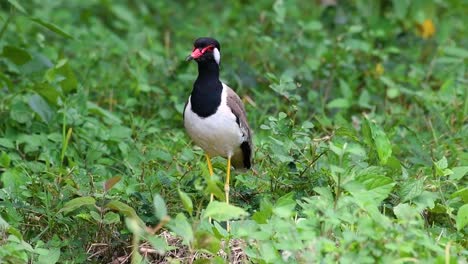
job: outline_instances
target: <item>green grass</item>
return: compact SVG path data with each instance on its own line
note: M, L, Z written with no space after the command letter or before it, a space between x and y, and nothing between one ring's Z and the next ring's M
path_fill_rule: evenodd
M467 186L468 156L467 2L463 0L339 1L337 5L324 6L318 1L204 1L107 1L5 0L0 5L0 263L107 263L120 256L131 256L132 262L150 261L138 253L138 246L147 241L162 255L183 244L189 256L201 251L198 261L226 262L218 253L223 240L248 242L243 250L250 262L259 263L411 263L463 263L467 257L468 190ZM214 191L217 200L223 201L224 159L214 158L215 179L210 179L202 150L193 146L182 126L182 110L197 73L197 66L183 61L191 50L193 40L201 36L213 36L221 42L221 79L235 89L244 101L254 133L255 155L253 171L234 172L231 190L233 206L229 208L222 203L209 203L209 193ZM166 229L183 242L168 245L160 233ZM232 219L232 233L227 233L223 227L227 219ZM96 243L104 243L102 252L96 251ZM216 220L213 225L207 222L209 216Z

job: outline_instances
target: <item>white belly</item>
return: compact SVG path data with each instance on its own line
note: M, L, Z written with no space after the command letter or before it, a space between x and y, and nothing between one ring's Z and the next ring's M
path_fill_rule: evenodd
M243 140L242 136L242 132L236 122L236 117L226 105L226 92L223 90L221 104L218 108L217 112L211 116L204 118L200 117L192 111L191 107L190 98L186 107L184 115L184 125L191 139L206 152L211 156L231 157L238 149Z

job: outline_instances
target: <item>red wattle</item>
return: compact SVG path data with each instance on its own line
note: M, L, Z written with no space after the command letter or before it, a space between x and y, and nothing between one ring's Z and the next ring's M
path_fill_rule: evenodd
M202 56L203 54L203 52L198 49L196 49L191 53L191 57L195 59L196 59Z

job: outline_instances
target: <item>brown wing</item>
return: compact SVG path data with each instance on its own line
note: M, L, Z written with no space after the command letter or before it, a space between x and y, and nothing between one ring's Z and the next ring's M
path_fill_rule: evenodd
M242 152L235 154L232 158L232 163L234 167L239 168L245 168L249 169L252 164L252 153L253 147L250 127L249 126L247 120L245 109L241 99L232 89L225 85L224 87L227 89L227 104L228 106L236 117L236 121L240 128L243 134L244 140L241 144L240 148Z

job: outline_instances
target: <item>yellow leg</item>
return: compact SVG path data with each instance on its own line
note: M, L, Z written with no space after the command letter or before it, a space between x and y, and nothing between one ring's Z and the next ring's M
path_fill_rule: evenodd
M226 203L229 204L229 193L230 189L229 185L230 179L231 161L231 157L228 157L227 168L227 173L226 180L224 188L225 191ZM228 220L227 222L227 230L229 233L230 229L230 225Z
M213 173L213 169L212 164L210 158L208 154L205 154L205 156L207 160L208 167L210 175L211 180L212 179L214 174ZM212 192L210 195L210 201L211 203L214 199L214 195ZM211 223L211 220L210 221Z

